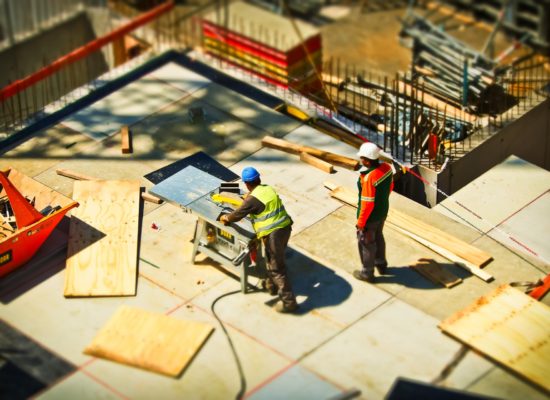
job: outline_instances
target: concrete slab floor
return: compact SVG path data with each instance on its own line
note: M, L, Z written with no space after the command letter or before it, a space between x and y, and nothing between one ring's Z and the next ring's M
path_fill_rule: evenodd
M88 147L95 144L93 140L81 133L60 125L56 125L46 130L40 131L27 140L1 155L0 168L12 167L29 176L34 177L51 166L82 151Z
M88 107L73 114L64 120L63 125L80 132L96 140L100 140L118 131L124 125L131 125L146 116L189 94L152 77L143 77L112 93Z
M231 335L244 369L249 397L258 396L288 379L292 383L293 372L308 375L313 383L341 390L352 387L361 388L363 398L383 398L396 377L403 376L428 382L435 379L462 345L438 331L437 322L505 281L533 279L549 268L516 256L479 233L430 210L392 194L392 207L426 221L491 253L496 260L486 268L499 279L490 285L468 276L462 284L452 289L439 289L405 266L413 260L433 253L389 228L386 232L391 275L374 285L353 280L349 272L359 266L355 238L355 210L329 197L322 184L327 178L354 189L356 173L339 169L330 177L300 162L297 157L269 149L259 150L261 138L268 132L308 144L314 143L327 150L353 156L356 150L262 106L254 105L225 89L213 90L209 85L159 111L154 104L143 110L142 123L133 126L137 133L136 155L120 155L116 135L88 148L69 147L63 157L29 170L40 180L69 194L72 186L70 179L55 176L55 167L66 167L90 175L97 174L115 179L138 178L174 160L163 159L164 153L178 159L187 154L186 149L169 142L188 133L174 122L187 112L185 108L198 101L229 124L235 122L231 132L246 131L245 147L232 153L233 141L224 146L210 147L207 134L203 140L192 132L188 143L193 149L218 152L216 159L239 173L245 164L260 166L268 183L274 184L288 200L289 210L297 222L287 259L291 279L302 307L299 315L279 315L272 308L276 299L263 292L230 295L217 303L216 310ZM239 375L227 341L209 309L214 300L225 293L240 289L240 283L225 270L206 259L192 266L189 259L190 240L194 227L194 217L168 204L143 209L141 231L138 294L130 298L66 299L62 297L64 258L55 258L45 265L36 284L24 289L0 308L0 317L79 367L79 371L40 395L54 398L79 396L82 386L87 390L83 396L146 398L224 398L235 395L239 389ZM132 305L181 318L213 323L215 331L180 378L175 379L83 355L82 351L120 304ZM449 386L506 398L536 398L544 395L507 371L495 370L493 363L470 352L445 382ZM148 130L155 128L154 117L168 121L154 134L154 148L147 140ZM151 229L152 222L161 226L160 231ZM61 150L64 142L54 141ZM32 160L41 158L38 151Z
M383 398L397 376L403 376L428 382L436 377L460 347L458 343L447 337L437 329L436 325L438 321L413 307L397 299L390 299L327 343L304 358L303 363L310 368L332 378L348 387L356 387L360 389L364 398ZM478 357L469 360L468 377L462 377L469 383L490 368L490 364Z
M510 156L504 161L491 169L437 205L434 209L462 223L469 223L485 233L502 222L550 189L550 172L525 161L515 156ZM459 202L483 218L483 222L456 203ZM512 175L515 179L510 179Z

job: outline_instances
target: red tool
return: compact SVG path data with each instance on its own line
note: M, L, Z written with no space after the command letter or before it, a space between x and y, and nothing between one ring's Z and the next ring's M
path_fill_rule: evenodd
M550 289L550 274L549 274L542 280L541 285L536 286L529 294L533 299L540 300Z
M15 228L8 221L0 231L0 278L4 276L22 265L32 258L67 212L79 204L13 169L5 171L0 171L0 184L2 188L0 192L0 198L7 196L8 203L15 218ZM34 203L45 206L43 213L39 212L15 186L12 182L18 181L26 190L34 195Z

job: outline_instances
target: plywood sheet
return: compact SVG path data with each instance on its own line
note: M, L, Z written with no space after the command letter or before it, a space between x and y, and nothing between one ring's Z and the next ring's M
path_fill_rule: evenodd
M474 348L547 390L550 390L550 308L506 284L499 287L489 294L480 298L470 306L443 321L439 326L443 331Z
M73 211L70 225L67 263L66 268L64 293L65 297L78 296L102 296L135 295L137 267L137 246L139 221L140 185L138 181L78 181L74 182L73 198L81 204Z
M213 330L212 326L200 322L179 320L171 317L126 306L121 306L90 344L85 348L84 353L90 355L103 358L170 376L178 376L194 357Z

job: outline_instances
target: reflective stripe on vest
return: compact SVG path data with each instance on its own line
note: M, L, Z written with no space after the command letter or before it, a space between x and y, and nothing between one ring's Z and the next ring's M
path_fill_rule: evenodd
M273 188L267 185L259 185L250 193L253 196L265 205L264 211L260 214L250 215L254 229L259 238L266 236L275 230L285 227L291 224L292 222L283 205L281 200Z

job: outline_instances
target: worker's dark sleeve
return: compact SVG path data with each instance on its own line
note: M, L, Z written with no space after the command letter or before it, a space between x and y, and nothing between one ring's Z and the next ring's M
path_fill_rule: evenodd
M235 222L239 221L249 214L258 214L264 211L265 205L256 198L250 195L243 201L241 206L234 211L227 215L229 222Z

